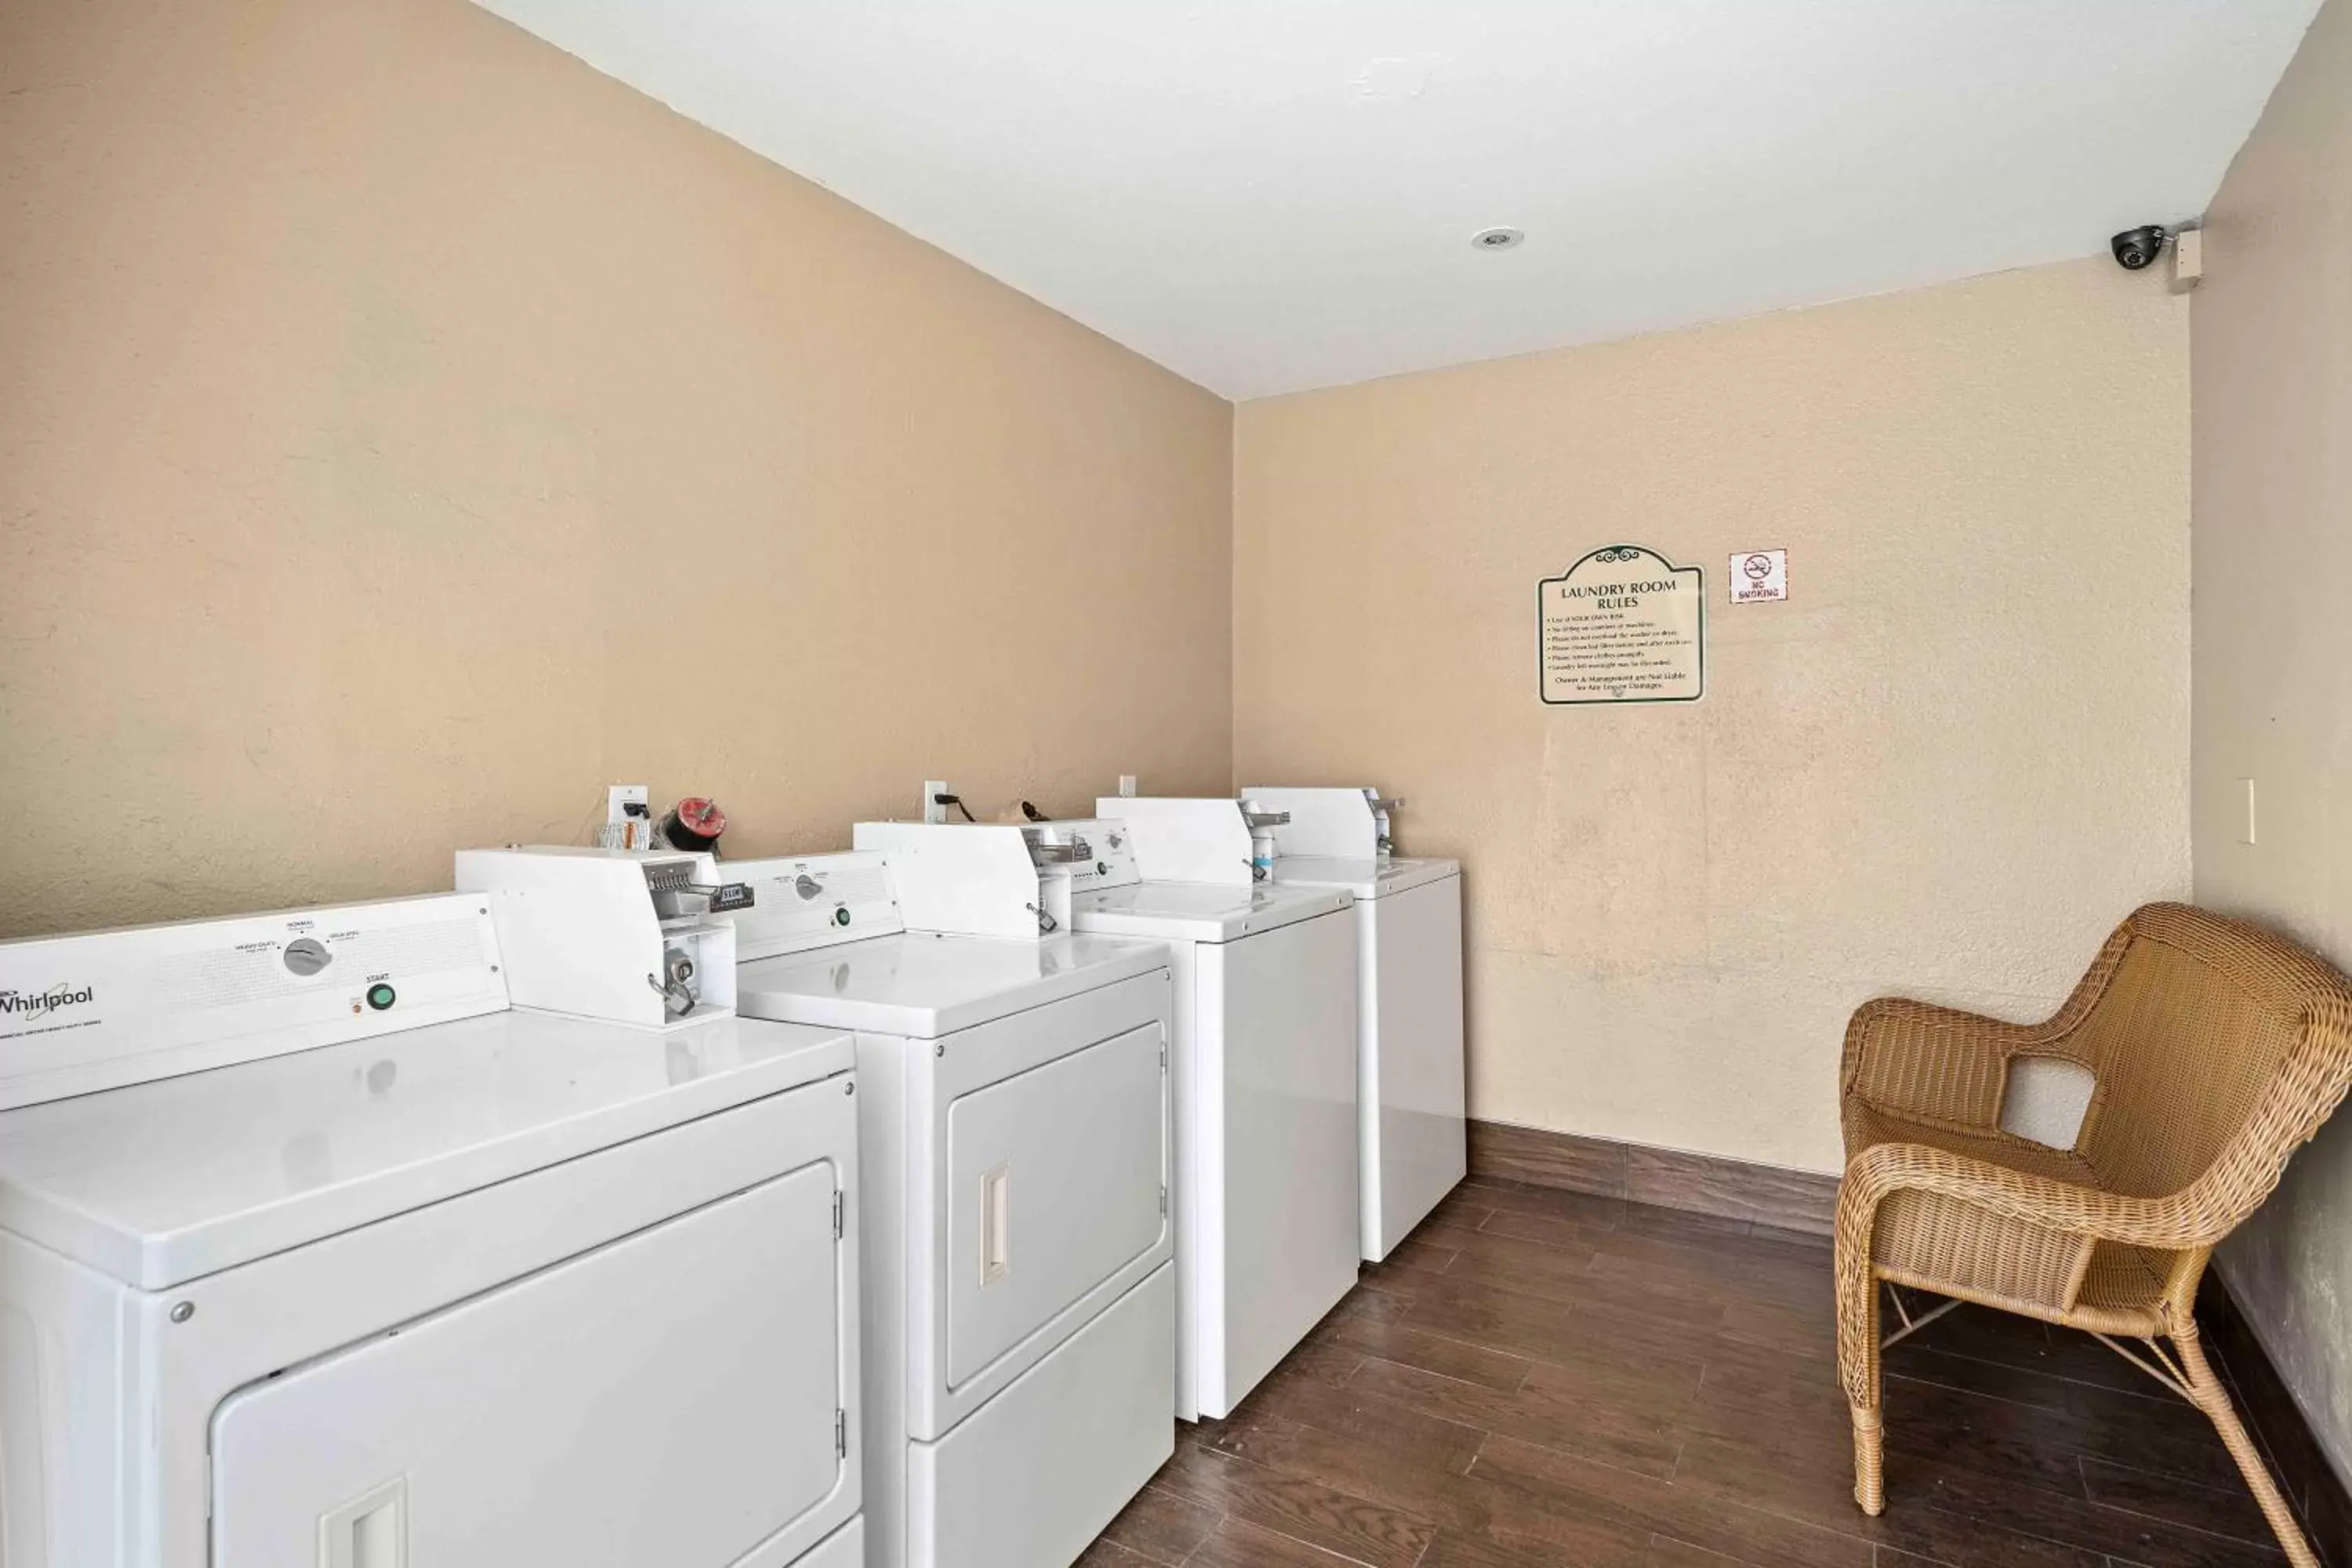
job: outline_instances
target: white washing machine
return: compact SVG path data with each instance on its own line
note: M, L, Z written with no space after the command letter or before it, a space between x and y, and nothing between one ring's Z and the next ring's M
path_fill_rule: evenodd
M1403 805L1364 788L1267 788L1244 790L1244 805L1283 818L1270 827L1276 850L1272 877L1278 885L1343 889L1354 895L1359 937L1359 1080L1362 1173L1362 1257L1379 1262L1423 1220L1467 1172L1460 866L1452 859L1397 858L1389 853L1391 812Z
M853 1060L847 1033L710 1016L663 1031L515 1009L488 900L445 895L0 944L0 1560L12 1568L509 1568L525 1563L855 1568L862 1555L860 1468L844 1437L858 1425Z
M737 922L736 1005L749 1015L856 1030L864 1163L867 1520L873 1568L1061 1568L1076 1560L1173 1452L1174 1297L1167 1122L1168 956L1158 944L1040 933L1033 910L1012 940L909 932L881 856L847 854L725 865L756 894ZM1003 828L996 844L1014 874L1014 904L1037 902L1040 878L1017 831Z
M1057 833L1087 847L1074 874L1073 919L1077 931L1166 940L1174 953L1180 1406L1186 1418L1223 1418L1357 1282L1356 937L1346 892L1254 885L1249 829L1233 800L1121 799L1099 801L1100 822L1057 825Z

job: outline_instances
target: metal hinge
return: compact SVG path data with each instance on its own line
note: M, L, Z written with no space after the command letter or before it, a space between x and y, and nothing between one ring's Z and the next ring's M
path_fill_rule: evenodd
M1164 1077L1168 1069L1168 1049L1164 1041L1160 1047L1160 1064L1161 1071Z
M845 1459L847 1451L846 1417L845 1408L837 1406L835 1423L835 1447L837 1457Z
M1168 1214L1169 1210L1167 1187L1163 1184L1160 1189L1160 1214L1164 1218Z
M835 1239L844 1238L845 1232L845 1191L837 1188L833 1197L832 1220L833 1235Z

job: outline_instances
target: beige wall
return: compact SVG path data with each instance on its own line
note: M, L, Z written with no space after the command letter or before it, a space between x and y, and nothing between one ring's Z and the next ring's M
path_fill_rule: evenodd
M2352 2L2334 0L2324 8L2208 214L2209 276L2194 304L2194 826L2196 893L2202 903L2273 924L2352 970L2352 619L2343 602L2352 580ZM2340 1115L2290 1167L2281 1192L2223 1254L2223 1269L2343 1476L2352 1483L2352 1115ZM2256 844L2242 845L2243 778L2256 781Z
M453 845L581 835L609 779L717 795L744 851L843 844L856 816L910 807L927 773L991 805L1027 793L1075 808L1129 770L1170 789L1222 789L1228 782L1230 406L458 0L100 0L0 9L0 934L446 886Z
M1360 780L1408 797L1403 848L1466 860L1474 1115L1828 1172L1840 1167L1833 1083L1843 1019L1867 995L1896 989L2020 1016L2046 1011L2136 902L2188 891L2188 314L2156 275L2126 276L2102 258L1714 327L1242 405L1235 428L1235 767L1247 782ZM1707 694L1695 705L1546 709L1536 698L1535 586L1591 548L1625 540L1706 569ZM1787 546L1791 599L1733 609L1722 603L1730 551Z

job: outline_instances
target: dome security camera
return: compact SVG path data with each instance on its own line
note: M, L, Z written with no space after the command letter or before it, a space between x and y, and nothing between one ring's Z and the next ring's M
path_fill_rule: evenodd
M2169 237L2167 227L2159 225L2146 225L2121 232L2112 237L2110 244L2115 259L2125 269L2134 271L2145 269L2158 258Z

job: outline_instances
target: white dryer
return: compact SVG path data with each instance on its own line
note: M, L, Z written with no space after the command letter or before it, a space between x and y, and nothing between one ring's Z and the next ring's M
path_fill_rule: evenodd
M909 932L882 856L859 853L725 864L756 896L737 917L736 1005L748 1015L856 1030L864 1166L867 1519L872 1568L1061 1568L1076 1560L1173 1452L1174 1293L1167 1125L1168 954L1159 944L1038 933L1039 875L1015 830L1003 829L1014 939Z
M1354 895L1360 942L1359 1009L1363 1258L1384 1258L1463 1178L1466 1171L1466 1097L1464 1031L1460 866L1453 859L1397 858L1391 854L1391 814L1403 805L1364 788L1259 788L1243 791L1244 805L1275 816L1273 879L1278 885L1343 889Z
M514 1564L856 1567L862 1553L860 1471L845 1439L858 1421L853 1066L847 1033L711 1016L665 1032L514 1009L488 900L448 895L0 944L0 1559L13 1568L513 1568Z
M1073 868L1072 920L1079 931L1166 940L1174 954L1180 1404L1184 1417L1223 1418L1357 1282L1356 935L1346 892L1253 884L1249 829L1234 800L1125 798L1098 801L1099 822L1054 825L1055 834L1087 849Z

